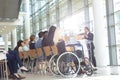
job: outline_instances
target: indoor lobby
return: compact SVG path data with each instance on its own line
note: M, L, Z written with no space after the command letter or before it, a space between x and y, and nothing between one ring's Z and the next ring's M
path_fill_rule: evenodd
M120 74L120 16L120 0L0 0L0 80L76 80L115 80L119 80ZM17 50L18 55L14 54L14 59L12 55L12 59L17 62L11 64L13 71L11 71L8 55L11 51L15 51ZM43 45L44 38L48 42L52 41L48 46L46 41ZM25 44L29 50L23 50ZM21 65L23 67L27 71L22 71ZM17 73L19 77L25 77L23 78L17 78L16 75ZM92 37L89 38L89 33L91 33ZM40 37L40 32L42 32L42 37ZM58 44L62 46L60 50ZM65 49L62 53L62 51L65 46ZM16 68L15 64L17 64L17 70ZM52 26L53 30L50 30ZM19 41L21 42L19 47ZM36 47L40 45L42 47ZM58 42L62 42L65 44L60 43ZM47 32L47 37L45 36ZM41 44L37 44L37 42L40 43ZM12 73L12 78L10 77ZM16 69L15 71L14 73L14 69ZM22 41L24 44L23 46ZM34 42L34 49L33 47ZM38 41L41 40L41 42ZM32 44L32 48L31 45L29 45ZM79 47L78 45L79 42Z

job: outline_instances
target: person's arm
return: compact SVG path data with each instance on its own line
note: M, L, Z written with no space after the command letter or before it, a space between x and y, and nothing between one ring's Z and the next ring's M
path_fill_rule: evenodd
M89 33L89 34L85 36L85 39L93 41L93 37L94 37L93 33Z
M23 50L23 47L19 47L18 50L20 52L24 51Z

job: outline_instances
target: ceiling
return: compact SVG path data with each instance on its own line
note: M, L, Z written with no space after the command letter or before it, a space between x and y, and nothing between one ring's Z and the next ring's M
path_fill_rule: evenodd
M13 30L14 28L15 30L15 26L0 26L0 34L7 34Z
M0 0L0 23L2 21L6 22L4 21L12 21L18 18L18 16L20 8L21 2L23 0Z
M10 25L12 26L8 26L6 23L6 25L2 25L1 22L5 23L8 22L15 22L18 18L19 13L20 9L21 1L23 0L0 0L0 34L6 34L12 31L15 27L15 26Z

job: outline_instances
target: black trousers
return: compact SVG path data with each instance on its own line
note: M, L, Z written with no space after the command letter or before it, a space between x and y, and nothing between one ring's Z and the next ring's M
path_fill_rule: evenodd
M89 59L92 63L94 66L94 67L98 66L96 64L96 60L94 54L94 49L90 49L92 50L89 50Z
M11 74L14 75L12 74L17 73L18 67L18 63L21 68L23 65L23 64L19 56L19 52L15 50L12 51L10 51L9 54L5 55L7 56L8 64L9 69Z

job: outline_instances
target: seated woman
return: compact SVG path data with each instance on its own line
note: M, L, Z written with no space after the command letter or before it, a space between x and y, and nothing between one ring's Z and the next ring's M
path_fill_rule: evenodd
M29 39L26 39L24 40L23 51L29 51L30 50L29 47Z
M29 45L30 49L35 49L36 39L35 35L31 35L30 37L30 41Z
M16 79L23 79L26 77L22 77L22 76L18 74L18 68L20 67L21 71L26 71L27 73L28 69L24 67L19 55L20 46L23 41L21 40L17 42L17 45L15 49L11 51L10 51L6 54L8 62L8 66L10 71L10 75L12 75L9 77ZM19 64L19 67L18 66Z
M36 42L36 36L35 35L31 35L30 38L29 46L30 50L35 49L37 48L35 46ZM37 59L35 57L33 66L35 69Z

